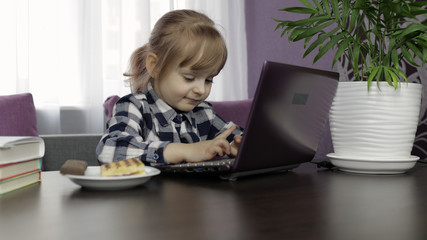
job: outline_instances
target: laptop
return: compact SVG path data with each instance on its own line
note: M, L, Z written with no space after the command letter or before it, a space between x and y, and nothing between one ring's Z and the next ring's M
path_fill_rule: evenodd
M230 159L219 159L197 163L186 163L163 166L156 166L164 173L182 173L218 175L221 179L235 180L239 177L271 172L277 172L296 168L301 164L312 160L315 154L322 135L324 131L329 112L337 87L339 79L339 73L268 61L264 61L262 70L246 125L241 144L236 158Z

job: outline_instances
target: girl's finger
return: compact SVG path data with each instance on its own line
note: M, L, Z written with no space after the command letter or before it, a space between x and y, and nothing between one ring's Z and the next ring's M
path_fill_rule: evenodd
M217 138L224 138L224 139L228 137L236 128L237 127L234 123L230 128L227 129L216 137Z

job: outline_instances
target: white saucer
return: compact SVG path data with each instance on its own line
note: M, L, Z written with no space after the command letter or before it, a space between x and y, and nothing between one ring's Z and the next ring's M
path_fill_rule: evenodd
M419 158L418 156L411 156L408 158L375 158L353 157L340 156L334 153L330 153L326 155L330 159L332 164L342 171L350 172L354 173L375 174L401 174L414 167Z
M96 190L120 190L135 187L142 184L146 182L153 176L160 174L160 170L152 167L145 166L145 173L141 174L125 176L109 177L102 177L101 175L100 166L89 166L86 170L84 175L69 175L71 174L64 175L67 177L73 182L85 188Z

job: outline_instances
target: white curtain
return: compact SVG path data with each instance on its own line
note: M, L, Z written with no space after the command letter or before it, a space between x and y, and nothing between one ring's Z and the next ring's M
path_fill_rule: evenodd
M0 56L1 82L0 95L7 95L24 92L31 92L34 98L38 115L38 126L40 134L81 133L102 133L104 125L102 104L107 97L113 95L122 96L130 92L129 87L124 84L123 72L127 70L129 58L133 50L147 42L151 29L158 18L168 11L175 9L189 8L200 11L208 15L217 23L227 42L229 51L229 58L225 67L216 80L209 100L238 100L247 98L247 74L246 39L244 15L244 0L215 0L89 0L17 0L0 2L0 27L2 34L0 41Z
M244 1L226 0L185 0L181 1L175 0L175 8L179 9L186 8L194 9L204 13L209 16L212 20L216 22L226 41L228 49L228 57L227 62L223 70L215 80L213 86L212 93L208 100L213 100L217 101L224 100L236 100L247 99L248 96L247 91L247 55L246 42L245 19Z

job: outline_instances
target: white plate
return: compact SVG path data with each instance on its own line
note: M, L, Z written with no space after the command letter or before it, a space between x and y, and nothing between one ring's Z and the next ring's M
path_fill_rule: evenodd
M101 177L101 171L99 166L89 166L86 170L84 175L69 175L71 174L64 175L67 177L73 182L85 188L96 190L120 190L135 187L142 184L146 182L153 176L160 174L160 170L152 167L145 166L145 174L140 174L127 176L107 177Z
M361 157L350 157L340 156L334 153L331 153L326 155L332 161L330 162L340 170L348 172L370 174L401 174L414 167L414 166L419 159L419 157L415 156L411 156L407 159L403 158L369 158L369 159Z

